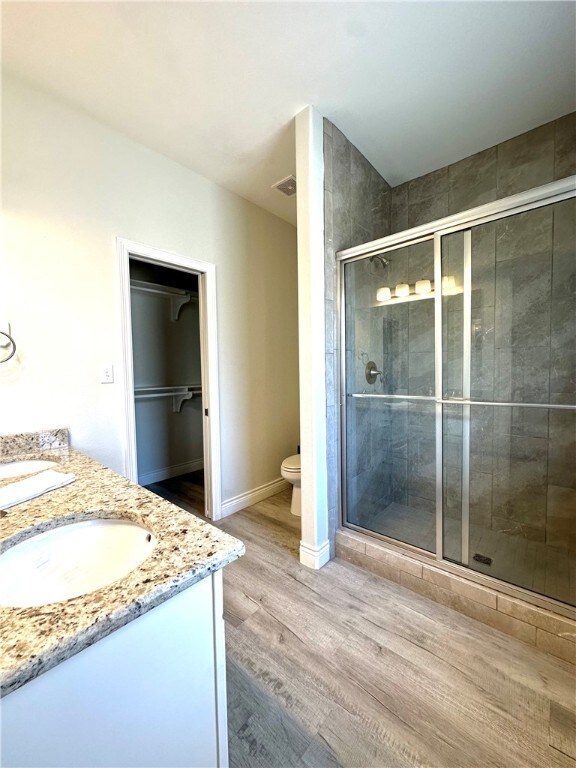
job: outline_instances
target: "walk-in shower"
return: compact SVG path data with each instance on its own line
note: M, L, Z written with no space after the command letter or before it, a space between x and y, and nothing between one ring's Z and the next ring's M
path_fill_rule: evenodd
M341 392L343 523L444 562L463 567L563 603L576 604L576 203L573 178L340 253Z

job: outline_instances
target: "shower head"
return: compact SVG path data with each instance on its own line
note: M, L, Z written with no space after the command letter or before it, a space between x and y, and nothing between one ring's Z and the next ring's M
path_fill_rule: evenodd
M382 265L383 268L386 268L391 262L391 260L379 255L376 254L369 257L370 262L374 262L374 260L378 260Z

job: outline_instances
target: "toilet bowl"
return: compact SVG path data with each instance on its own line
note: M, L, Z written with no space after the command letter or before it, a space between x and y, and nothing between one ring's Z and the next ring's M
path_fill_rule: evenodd
M301 516L301 456L298 454L287 457L282 463L281 468L281 474L283 478L293 485L291 508L291 513L297 516Z

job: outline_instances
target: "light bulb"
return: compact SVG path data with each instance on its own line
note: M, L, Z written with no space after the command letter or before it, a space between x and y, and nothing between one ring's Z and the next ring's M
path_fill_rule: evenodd
M431 285L431 281L427 279L422 279L415 282L415 294L425 294L430 293L432 289Z
M376 297L377 301L382 302L387 301L391 299L391 291L389 287L382 287L377 290Z
M444 276L442 279L442 294L451 294L455 292L456 286L455 276Z
M410 293L410 285L406 283L396 284L395 295L400 298L408 297Z

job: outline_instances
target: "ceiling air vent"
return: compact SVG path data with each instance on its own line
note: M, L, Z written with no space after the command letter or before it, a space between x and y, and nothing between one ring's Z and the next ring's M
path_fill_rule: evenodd
M296 178L292 175L291 175L271 185L273 186L271 187L277 189L284 194L289 197L296 195Z

